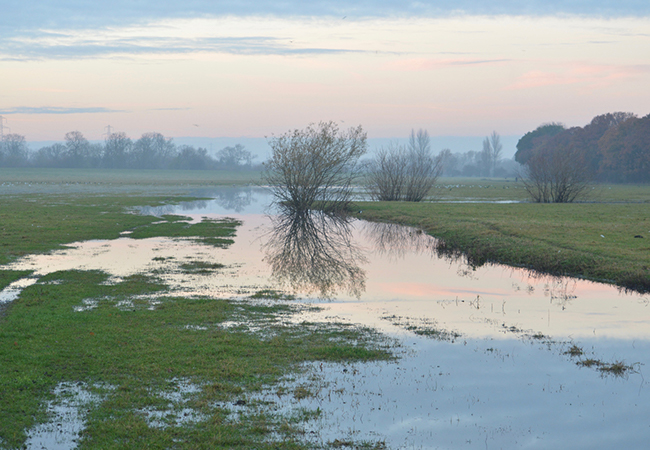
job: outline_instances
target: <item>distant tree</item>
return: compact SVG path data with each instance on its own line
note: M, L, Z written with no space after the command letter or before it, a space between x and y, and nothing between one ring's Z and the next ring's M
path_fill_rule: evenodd
M303 130L294 130L268 140L272 151L271 159L266 163L264 179L270 185L276 199L276 203L282 207L300 211L310 210L316 201L322 202L321 206L327 210L345 210L351 201L352 184L358 175L358 159L366 152L367 146L366 141L367 137L361 126L342 132L333 121L311 124Z
M74 131L66 133L65 138L66 153L65 158L65 167L86 167L90 154L90 144L80 131Z
M525 134L518 142L516 146L517 150L515 154L515 160L521 164L525 164L532 155L534 149L541 146L552 137L566 130L565 125L554 122L541 125L534 130Z
M178 147L178 152L173 165L173 168L178 169L201 170L214 168L215 162L207 153L206 148L199 148L197 149L192 146L186 145Z
M218 159L220 164L227 167L235 168L244 166L245 167L250 167L255 156L243 146L237 143L234 147L228 146L220 150L217 154Z
M443 165L443 156L439 155L435 158L430 151L430 140L426 130L420 130L416 133L412 130L409 142L408 148L392 143L386 147L382 147L368 165L367 189L372 199L387 201L422 201L429 193L442 171Z
M592 179L590 172L584 169L583 153L574 149L557 146L542 149L537 149L528 159L521 177L524 187L534 202L547 203L564 203L573 202L586 196Z
M104 146L103 157L103 166L109 168L127 168L129 163L130 154L132 150L133 144L132 140L123 132L119 132L115 133L111 133L107 138Z
M67 148L64 144L56 143L50 146L43 147L37 151L33 158L33 164L38 167L51 167L56 168L67 167Z
M418 202L423 200L429 193L442 171L442 160L441 156L435 157L431 154L430 143L430 139L427 131L420 129L416 134L414 130L411 131L407 157L407 171L405 196L404 200Z
M603 156L600 174L605 180L616 182L650 182L650 115L640 118L630 118L614 127L610 128L598 142L600 151Z
M17 134L6 134L0 142L0 165L6 167L21 167L27 165L28 161L29 151L24 136Z
M176 155L176 150L175 146L172 142L171 138L165 138L161 133L153 132L143 134L133 145L131 167L142 169L156 169L165 168L170 165L172 160Z

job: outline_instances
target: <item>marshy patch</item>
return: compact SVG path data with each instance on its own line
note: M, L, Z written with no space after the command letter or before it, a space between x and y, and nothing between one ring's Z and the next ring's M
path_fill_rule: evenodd
M434 319L417 317L406 317L394 315L386 315L381 318L388 321L393 325L399 327L416 335L438 340L443 341L447 341L453 343L463 335L459 332L442 329Z
M180 264L180 268L183 272L191 274L196 274L207 275L211 274L220 269L227 267L223 264L219 263L214 263L203 261L196 260Z

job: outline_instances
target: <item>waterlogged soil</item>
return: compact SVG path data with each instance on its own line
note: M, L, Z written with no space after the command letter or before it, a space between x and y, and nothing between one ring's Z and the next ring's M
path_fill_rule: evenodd
M302 260L277 258L277 228L267 214L270 197L264 191L231 189L212 193L214 200L144 211L149 214L182 214L195 222L227 216L242 221L232 245L224 249L183 238L132 239L127 235L115 240L80 242L47 255L30 255L3 269L32 271L31 277L14 283L0 293L0 302L11 302L24 287L49 273L63 270L100 270L110 274L113 282L141 272L158 276L170 287L165 295L246 299L267 304L287 303L305 305L286 323L305 324L327 322L357 324L377 330L395 342L393 360L344 364L313 362L305 365L302 373L286 378L281 384L242 398L231 410L231 421L241 414L270 413L292 417L303 414L301 439L313 446L397 448L643 448L650 436L650 387L643 374L650 355L650 296L624 292L608 285L567 278L542 277L527 271L498 265L471 268L462 261L438 256L435 240L415 229L353 221L342 238L332 239L344 248L336 253L344 262L332 268L305 266ZM47 424L30 431L29 447L44 442ZM83 401L74 397L51 403L50 408L68 408ZM150 427L159 426L164 416L154 410L146 412ZM75 424L67 426L76 432L83 415L64 410ZM203 420L196 411L175 408L194 422ZM96 307L93 298L79 305L79 312ZM196 388L178 379L185 394ZM73 448L75 443L64 436L64 448ZM160 294L147 300L153 309ZM182 401L169 397L170 404Z

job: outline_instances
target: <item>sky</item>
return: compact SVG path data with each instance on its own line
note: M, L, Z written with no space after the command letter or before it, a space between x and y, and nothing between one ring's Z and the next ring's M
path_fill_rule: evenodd
M5 132L19 133L31 141L62 140L67 131L79 130L90 140L101 140L109 128L136 138L151 130L179 140L229 138L262 139L316 122L334 120L343 128L362 125L372 139L405 138L412 129L425 129L434 137L481 138L495 131L511 140L547 122L561 122L569 126L583 126L598 114L625 110L645 117L650 111L650 1L478 1L294 1L137 1L27 0L23 2L2 2L0 17L0 111Z

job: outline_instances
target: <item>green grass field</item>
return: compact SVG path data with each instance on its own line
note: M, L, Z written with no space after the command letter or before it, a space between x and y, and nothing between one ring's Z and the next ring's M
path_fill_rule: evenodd
M34 193L135 193L139 194L166 193L183 193L193 189L230 185L261 185L261 170L129 170L107 169L59 169L37 168L0 168L0 195Z
M489 262L497 262L558 275L568 275L616 284L625 288L643 291L650 291L650 203L622 203L541 204L527 203L497 204L493 203L431 203L363 202L355 205L356 216L365 220L390 222L419 227L444 241L444 249L450 253L464 252L471 264L480 265Z

